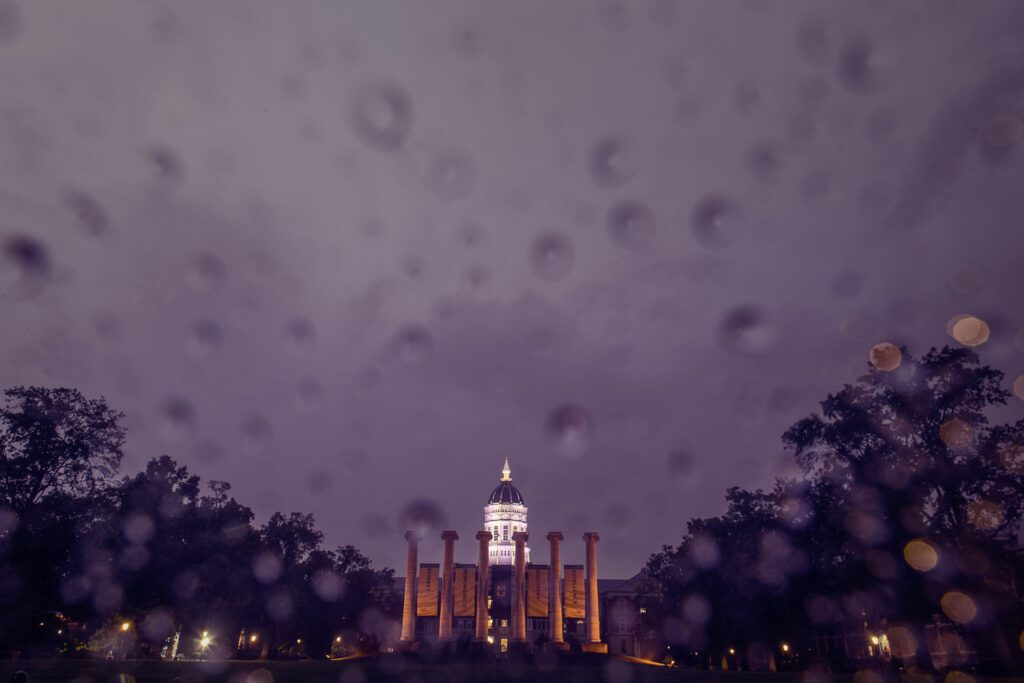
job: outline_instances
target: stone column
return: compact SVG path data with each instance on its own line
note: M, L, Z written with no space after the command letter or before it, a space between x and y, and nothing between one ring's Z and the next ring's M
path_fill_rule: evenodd
M586 604L586 633L587 641L591 643L600 643L599 600L596 548L599 537L596 532L587 532L583 536L586 546L586 577L587 581Z
M419 537L416 532L410 530L405 532L405 537L408 542L407 564L405 580L401 636L400 641L410 643L414 638L416 611L416 580L418 556L418 543Z
M489 589L489 542L493 535L486 531L479 531L476 535L479 545L478 563L477 568L475 634L476 641L486 642L488 634L488 608L487 604Z
M551 532L546 535L550 545L549 599L550 638L553 643L562 643L564 637L561 586L561 578L562 570L560 554L560 542L565 538L561 532Z
M513 537L515 545L512 617L513 617L513 642L525 642L526 636L525 581L526 566L525 555L525 545L528 540L528 534L524 532L514 532Z
M442 571L442 584L439 627L439 640L444 641L450 640L452 636L453 591L454 569L454 541L458 539L458 533L447 529L441 536L444 542L444 549Z

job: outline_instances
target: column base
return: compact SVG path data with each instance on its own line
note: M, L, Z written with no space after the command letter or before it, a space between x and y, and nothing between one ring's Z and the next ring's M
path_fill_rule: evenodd
M586 653L608 654L608 644L600 642L585 642L581 644L581 650Z

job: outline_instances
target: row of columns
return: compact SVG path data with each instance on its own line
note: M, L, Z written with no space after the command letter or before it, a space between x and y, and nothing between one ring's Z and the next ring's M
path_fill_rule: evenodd
M560 532L551 532L546 536L550 546L549 597L549 617L551 628L551 641L556 644L564 642L561 580L562 570L560 545L565 536ZM515 551L512 593L513 642L526 642L526 627L525 578L526 573L525 546L529 538L527 532L515 532L513 536ZM597 533L587 532L583 536L586 546L586 604L585 619L587 640L591 643L600 643L599 601L596 547L599 537ZM408 530L404 535L408 543L401 635L401 641L411 642L415 636L416 600L419 534ZM454 541L459 540L456 531L444 531L441 536L444 543L439 633L439 641L449 641L452 637L452 628L454 565ZM490 532L480 530L476 535L479 545L477 568L475 640L486 641L488 635L489 553Z

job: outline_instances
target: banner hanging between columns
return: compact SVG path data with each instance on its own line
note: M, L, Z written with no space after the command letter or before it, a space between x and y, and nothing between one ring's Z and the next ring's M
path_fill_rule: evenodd
M527 617L548 617L549 583L550 568L542 566L528 566L527 571Z
M475 617L476 579L477 572L475 565L464 565L456 564L454 571L453 587L454 591L454 617Z
M439 600L439 564L421 564L418 580L417 595L417 606L416 613L418 617L438 616Z
M565 565L564 572L564 618L569 619L584 619L586 615L586 588L584 570L583 565Z

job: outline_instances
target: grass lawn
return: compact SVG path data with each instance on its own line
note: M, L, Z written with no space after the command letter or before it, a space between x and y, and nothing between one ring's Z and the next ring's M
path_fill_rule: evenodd
M656 683L663 681L685 681L689 683L803 683L803 674L684 671L640 663L613 656L589 655L557 658L553 655L486 661L451 658L436 661L404 655L382 655L367 658L328 662L225 662L99 661L0 661L0 683L7 683L16 671L25 671L32 682L95 683L374 683L380 681L401 681L407 683L475 683L521 681L559 682ZM904 683L943 683L943 677L903 677ZM831 683L853 683L852 675L832 676Z

